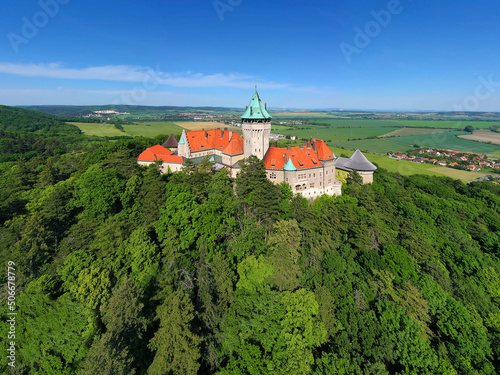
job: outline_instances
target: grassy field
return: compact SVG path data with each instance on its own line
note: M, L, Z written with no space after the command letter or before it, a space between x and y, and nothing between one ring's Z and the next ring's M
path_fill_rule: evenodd
M222 129L226 127L230 130L235 131L241 133L241 127L229 126L223 123L217 122L203 122L197 121L199 122L177 122L173 123L187 130L192 130L213 129L220 128Z
M393 131L393 132L382 135L381 137L391 137L410 136L426 134L432 134L446 132L454 130L452 129L429 128L400 128L397 130Z
M136 136L151 137L151 138L161 134L169 135L173 133L173 134L177 135L182 132L183 128L173 123L165 122L141 122L136 125L123 125L124 130L125 128L126 135Z
M281 129L278 134L289 135L293 135L299 138L307 139L313 137L322 139L328 142L336 142L362 138L375 137L398 130L394 127L357 127L353 128L341 127L340 128L311 125L301 125L303 126L291 127L288 129Z
M487 143L490 142L497 145L500 145L500 133L489 131L491 130L477 130L470 134L459 136L461 138L475 141Z
M487 144L456 137L459 135L464 135L469 133L457 131L450 131L452 132L441 133L437 133L429 135L419 135L393 138L389 138L389 140L393 140L399 143L404 144L409 148L415 144L422 146L445 149L460 151L470 151L475 153L486 154L500 151L500 146Z
M108 137L123 136L130 136L135 137L139 136L150 137L154 137L161 134L166 134L168 135L173 133L177 135L181 133L183 129L176 124L164 122L144 122L137 125L123 125L125 132L123 132L117 129L111 124L74 123L71 124L78 126L83 133L90 136Z
M310 121L320 123L323 125L328 126L334 128L380 128L397 128L405 126L397 123L397 122L390 120L382 120L360 119L350 120L335 118L329 119L313 119Z
M329 142L328 145L333 145L337 147L354 150L359 149L364 152L377 153L385 155L387 152L392 151L398 153L402 153L407 151L412 148L411 146L398 142L392 139L400 139L398 138L393 138L389 139L385 138L381 138L379 139L369 139L349 141L339 141Z
M467 121L442 121L420 120L394 120L394 122L403 126L410 127L424 127L435 128L458 129L463 129L467 126L470 125L477 129L484 129L488 128L492 126L499 126L500 122L489 122Z
M76 126L85 134L89 136L108 137L122 136L129 135L115 128L114 125L108 124L81 123L73 122L69 124Z

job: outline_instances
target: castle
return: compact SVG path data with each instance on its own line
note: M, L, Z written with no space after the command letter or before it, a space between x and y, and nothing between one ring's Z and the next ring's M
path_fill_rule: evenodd
M179 142L172 134L163 145L158 145L148 148L137 158L139 164L147 165L162 160L160 167L165 174L169 169L173 172L180 171L185 160L190 159L197 163L208 157L216 169L227 168L232 177L236 177L241 168L238 162L253 155L263 161L268 179L274 183L287 182L295 194L300 194L307 198L314 198L321 195L340 195L342 183L336 169L346 172L357 171L361 176L365 184L373 181L373 173L376 168L358 149L350 158L337 158L323 140L311 138L301 146L282 148L269 144L272 118L263 104L256 90L245 112L241 117L243 138L237 132L218 129L190 131L183 130Z

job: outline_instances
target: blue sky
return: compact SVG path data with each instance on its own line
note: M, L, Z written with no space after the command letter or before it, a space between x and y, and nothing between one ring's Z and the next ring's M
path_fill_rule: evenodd
M12 105L59 104L112 104L214 106L243 107L248 104L256 83L262 98L271 108L327 108L397 110L451 110L500 111L500 3L495 0L463 0L445 1L415 0L306 0L85 0L5 0L0 15L0 104Z

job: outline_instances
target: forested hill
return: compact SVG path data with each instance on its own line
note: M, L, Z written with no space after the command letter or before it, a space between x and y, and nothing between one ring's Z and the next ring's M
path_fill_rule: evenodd
M75 119L51 115L36 111L13 107L0 105L0 129L13 132L19 132L38 133L42 135L71 134L81 134L80 130L76 126L66 124L65 121L73 120Z
M275 186L266 179L262 163L253 157L243 164L242 173L232 181L225 170L212 171L209 164L187 165L181 173L160 175L156 166L138 167L135 157L153 140L140 138L99 144L63 154L0 164L0 223L1 279L6 281L7 261L15 262L16 304L16 372L24 374L405 374L496 374L500 367L500 186L489 182L465 184L455 179L418 176L404 177L378 169L372 185L345 184L341 198L323 196L312 202L293 196L285 184ZM8 333L6 292L3 294L1 330ZM13 373L5 354L0 359L0 373ZM0 344L6 354L8 339Z

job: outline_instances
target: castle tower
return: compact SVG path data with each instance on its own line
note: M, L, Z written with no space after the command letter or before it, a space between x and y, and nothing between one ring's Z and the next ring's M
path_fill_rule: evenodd
M269 147L269 138L271 130L271 117L267 111L267 105L263 105L258 93L256 90L245 112L241 117L242 121L242 128L244 140L244 158L246 158L253 154L262 160L264 157Z

